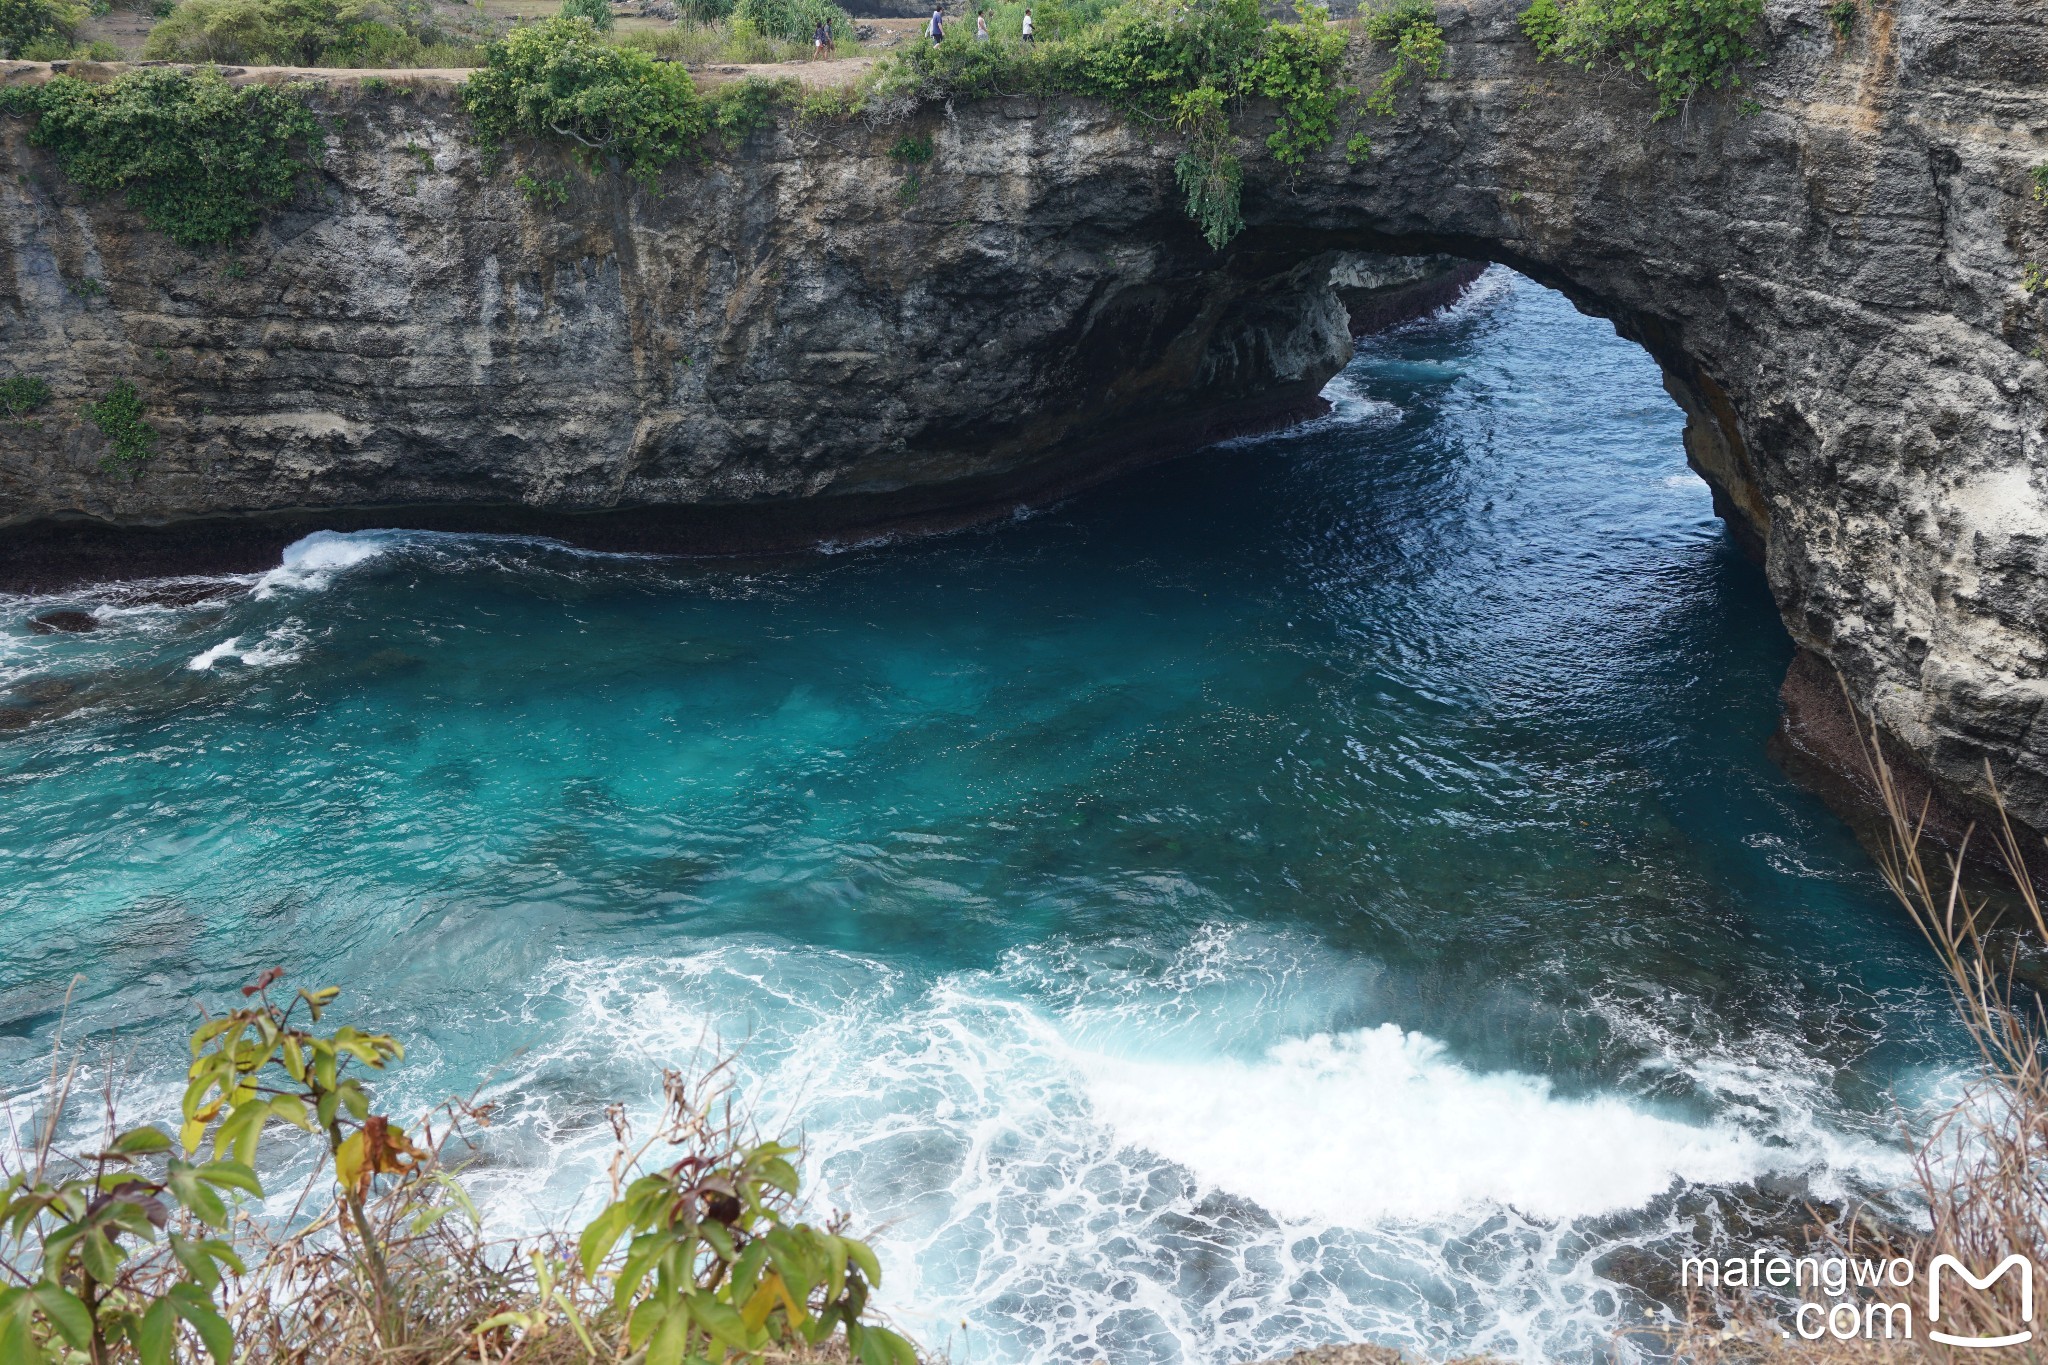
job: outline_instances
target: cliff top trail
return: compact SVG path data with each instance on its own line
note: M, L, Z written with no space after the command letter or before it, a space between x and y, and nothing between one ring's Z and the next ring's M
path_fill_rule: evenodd
M1238 431L1305 413L1351 349L1331 270L1358 253L1445 253L1504 263L1558 289L1650 350L1688 419L1687 454L1737 534L1761 557L1801 660L1790 683L1794 737L1840 769L1854 764L1833 670L1900 753L1965 805L1985 799L1987 760L2021 819L2048 827L2048 478L2043 452L2042 280L2048 217L2031 172L2048 157L2048 14L2013 0L1904 0L1868 7L1842 32L1810 0L1772 0L1757 37L1768 60L1658 121L1654 95L1623 73L1539 61L1510 3L1444 5L1444 77L1410 86L1357 165L1334 143L1292 170L1272 159L1258 105L1238 117L1245 231L1219 252L1188 221L1174 170L1183 142L1083 98L939 98L859 119L778 118L706 163L677 162L651 192L615 173L586 175L561 145L530 145L501 167L477 150L446 75L319 84L310 98L335 131L316 179L233 252L174 247L117 198L90 199L55 173L19 118L0 120L0 354L55 393L48 421L8 426L0 443L0 513L14 582L146 568L171 550L263 562L305 529L396 524L546 529L587 543L706 552L811 542L892 526L953 525ZM136 477L105 472L106 436L72 413L127 383L161 439ZM1385 71L1388 53L1356 49L1361 81ZM522 193L514 172L560 187L557 198Z
M348 69L292 66L225 66L220 69L231 83L281 83L307 81L359 86L365 79L419 87L457 88L471 75L472 68L444 67L374 68ZM717 63L692 70L692 75L700 88L713 89L752 77L791 80L817 88L848 87L874 68L882 55L872 54L800 63ZM66 62L55 64L0 60L0 83L38 83L58 72L86 77L98 75L111 76L127 68L123 63Z

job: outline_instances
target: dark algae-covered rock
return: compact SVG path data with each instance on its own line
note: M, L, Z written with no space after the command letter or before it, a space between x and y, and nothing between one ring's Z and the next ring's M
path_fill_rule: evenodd
M94 631L98 628L98 621L91 613L73 609L46 611L30 619L29 628L34 634L79 633Z

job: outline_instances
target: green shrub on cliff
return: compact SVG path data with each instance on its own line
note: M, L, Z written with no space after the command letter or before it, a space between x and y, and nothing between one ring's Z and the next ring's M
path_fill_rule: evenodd
M601 33L611 33L614 27L614 17L611 10L609 0L564 0L558 13L567 17L581 17L590 21L593 27Z
M1375 43L1392 46L1395 61L1366 100L1367 108L1378 115L1393 116L1398 90L1416 74L1433 79L1442 77L1442 62L1447 46L1445 35L1435 19L1434 6L1427 0L1403 0L1389 9L1370 11L1364 16L1366 33Z
M1336 79L1349 40L1345 31L1330 24L1326 10L1299 0L1297 24L1274 24L1268 29L1258 62L1251 73L1250 84L1256 93L1279 103L1278 127L1266 140L1277 161L1294 168L1303 164L1310 153L1328 144L1334 136L1343 105L1358 93Z
M69 46L82 15L76 8L59 0L0 0L0 58L17 59L45 45Z
M803 60L812 55L808 33L801 42L768 37L749 23L720 20L702 22L686 19L671 26L651 29L636 29L618 34L611 40L619 46L646 51L664 61L696 66L733 63L770 64Z
M24 417L47 404L52 392L47 382L38 376L17 375L0 380L0 414L10 418Z
M1213 85L1200 85L1175 97L1175 126L1187 136L1187 148L1175 162L1175 180L1186 197L1186 208L1212 249L1220 250L1244 228L1241 207L1242 165L1233 150L1223 90Z
M121 191L146 222L186 247L221 243L248 234L268 207L287 201L325 143L319 122L294 90L260 85L233 87L216 72L142 68L105 83L89 83L61 75L40 86L0 90L0 111L34 117L30 144L50 152L68 177L95 194Z
M101 399L86 408L84 414L110 442L110 449L100 463L104 472L125 472L133 478L142 466L155 456L159 433L143 419L145 408L134 386L123 379Z
M1741 83L1735 67L1759 55L1749 38L1762 17L1763 0L1535 0L1521 16L1521 28L1543 57L1555 57L1589 67L1611 62L1646 79L1658 96L1658 119L1671 115L1702 88L1721 88Z
M471 75L460 92L478 142L495 150L512 138L567 138L597 157L617 160L628 175L651 187L664 168L679 157L702 154L702 141L712 129L712 119L688 72L677 64L656 62L645 50L609 45L587 19L558 16L516 31L485 49L485 67Z
M143 47L146 59L167 61L350 67L415 65L460 61L467 52L439 28L431 6L420 0L183 0L151 32Z
M849 15L830 0L737 0L731 12L733 20L750 25L757 32L769 38L789 42L809 42L817 24L822 21L833 34L835 43L852 41L854 37L853 23Z

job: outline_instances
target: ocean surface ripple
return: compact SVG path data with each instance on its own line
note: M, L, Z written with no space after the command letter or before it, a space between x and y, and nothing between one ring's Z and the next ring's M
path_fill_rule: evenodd
M817 1195L878 1233L890 1310L959 1362L1224 1362L1342 1339L1565 1362L1632 1353L1623 1331L1659 1320L1657 1267L1702 1238L1783 1236L1808 1200L1882 1199L1907 1176L1895 1124L1932 1104L1965 1056L1924 953L1845 831L1764 757L1789 648L1764 585L1712 516L1649 358L1551 293L1496 268L1463 305L1364 345L1320 421L1151 470L1002 527L797 561L703 563L586 553L544 540L394 530L309 536L264 575L120 584L0 604L0 1087L30 1105L74 974L69 1034L138 1116L167 1104L193 1011L275 963L414 1045L385 1094L399 1111L479 1086L503 1107L469 1182L501 1228L565 1224L592 1206L611 1100L651 1104L661 1069L730 1048L761 1123L802 1133ZM34 634L29 618L59 606L97 614L92 634Z

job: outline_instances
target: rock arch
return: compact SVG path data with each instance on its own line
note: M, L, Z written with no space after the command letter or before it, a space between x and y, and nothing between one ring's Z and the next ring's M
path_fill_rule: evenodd
M1687 453L1740 538L1765 561L1784 623L1802 652L1786 695L1794 733L1839 768L1854 731L1829 699L1834 668L1896 747L1965 808L1984 797L1987 760L2025 821L2048 829L2048 463L2043 454L2042 307L2022 284L2048 251L2048 218L2029 173L2048 153L2042 19L2013 0L1876 0L1845 40L1804 0L1771 0L1762 68L1664 122L1632 79L1537 63L1504 0L1445 1L1449 75L1409 92L1361 168L1332 153L1290 176L1261 156L1258 117L1247 117L1246 233L1213 254L1179 212L1168 145L1081 101L993 100L920 111L938 154L914 187L886 153L899 128L776 128L705 171L677 171L659 198L611 180L579 181L567 206L537 209L476 162L444 84L425 77L372 91L337 78L318 97L347 129L318 192L264 226L227 273L220 258L172 248L116 204L80 202L0 119L0 347L15 368L49 377L67 414L120 378L134 378L167 439L157 461L133 484L98 473L96 434L70 419L0 436L0 572L16 583L140 568L195 553L259 564L309 525L536 526L590 542L707 550L970 517L1302 410L1349 351L1331 264L1356 251L1497 260L1560 290L1650 350L1688 418ZM408 142L431 149L431 171L400 151Z

